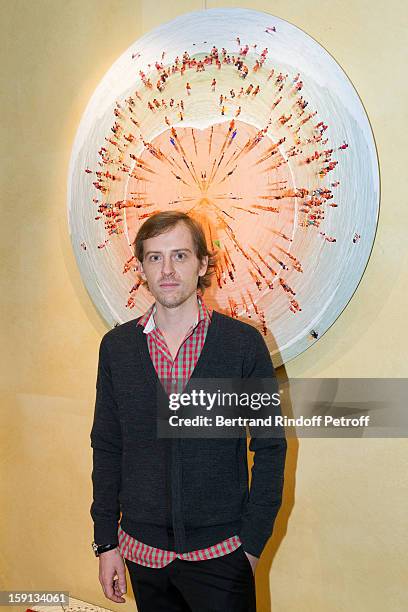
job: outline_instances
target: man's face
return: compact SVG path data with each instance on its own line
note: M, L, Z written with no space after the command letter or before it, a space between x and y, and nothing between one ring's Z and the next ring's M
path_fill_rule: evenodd
M183 222L179 222L174 227L162 234L148 239L143 242L144 257L143 264L139 263L139 268L142 278L147 281L150 291L159 303L168 308L174 308L185 302L197 289L198 277L204 275L207 269L208 257L205 257L201 263L195 254L192 236L189 229Z

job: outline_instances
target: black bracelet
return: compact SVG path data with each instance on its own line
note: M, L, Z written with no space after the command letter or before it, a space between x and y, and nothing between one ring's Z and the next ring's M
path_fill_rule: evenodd
M103 553L113 549L117 548L117 544L112 544L98 545L94 542L92 542L92 547L96 557L98 557Z

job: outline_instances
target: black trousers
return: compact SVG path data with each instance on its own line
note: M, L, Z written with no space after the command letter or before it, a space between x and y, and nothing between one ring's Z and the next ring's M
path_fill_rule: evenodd
M241 546L233 552L217 558L199 561L188 561L177 558L163 568L149 568L125 559L125 563L128 569L132 586L136 601L138 612L256 612L255 582L250 562Z

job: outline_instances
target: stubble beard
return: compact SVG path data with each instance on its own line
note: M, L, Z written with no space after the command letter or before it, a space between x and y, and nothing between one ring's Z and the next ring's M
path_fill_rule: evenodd
M174 296L169 295L159 294L155 296L157 301L164 307L169 308L175 308L179 306L189 299L192 294L196 292L196 289L192 289L191 291L177 295L172 295Z

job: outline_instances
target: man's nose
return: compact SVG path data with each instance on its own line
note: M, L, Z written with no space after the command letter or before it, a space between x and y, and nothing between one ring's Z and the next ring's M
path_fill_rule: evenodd
M174 273L174 265L170 255L169 257L163 257L162 272L162 276L166 276L170 275Z

